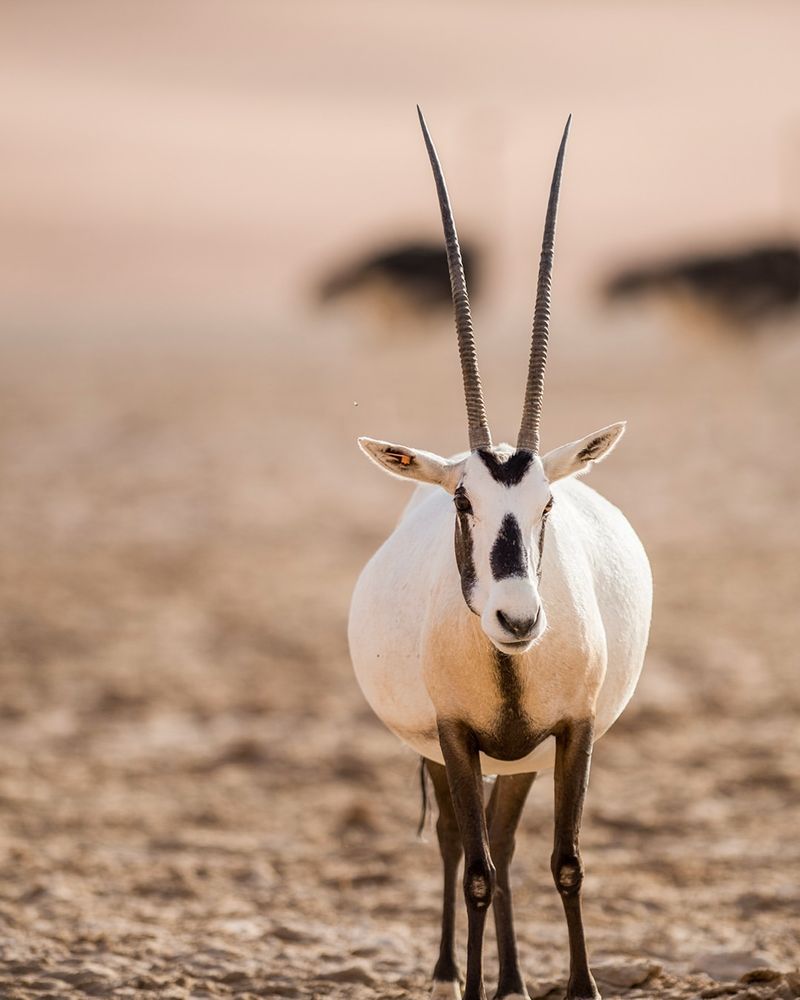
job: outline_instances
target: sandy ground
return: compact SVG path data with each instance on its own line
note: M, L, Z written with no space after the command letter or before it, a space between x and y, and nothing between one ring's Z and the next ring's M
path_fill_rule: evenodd
M451 451L464 446L455 351L447 323L438 334L390 341L311 323L223 344L163 339L138 349L95 345L69 353L57 344L6 342L0 367L2 750L0 768L0 997L424 997L436 950L440 866L432 830L417 842L417 761L374 721L351 676L345 641L345 614L354 577L402 507L408 488L383 477L359 456L352 441L358 431ZM751 348L671 340L657 324L585 333L584 317L572 317L554 345L546 415L547 445L626 415L632 420L628 437L592 480L630 513L651 554L657 583L654 633L644 681L629 711L598 747L585 823L586 915L591 951L607 997L692 997L761 967L754 981L726 988L740 997L796 997L800 918L800 770L796 513L800 478L795 459L798 349L788 330ZM548 870L552 785L543 775L532 794L519 842L515 878L520 946L533 998L564 988L566 932ZM513 433L525 338L508 331L487 359L490 407L499 436Z

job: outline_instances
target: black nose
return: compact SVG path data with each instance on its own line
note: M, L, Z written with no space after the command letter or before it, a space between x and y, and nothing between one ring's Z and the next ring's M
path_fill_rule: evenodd
M536 616L523 619L515 619L510 617L498 610L496 616L501 626L510 633L520 639L525 639L532 631L538 619L538 611Z

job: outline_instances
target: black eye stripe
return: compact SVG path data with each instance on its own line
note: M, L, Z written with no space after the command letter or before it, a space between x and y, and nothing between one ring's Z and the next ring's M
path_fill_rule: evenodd
M455 528L454 541L456 561L460 576L463 595L468 607L474 611L471 604L471 596L477 580L473 555L473 540L470 525L467 517L455 517Z
M539 535L538 544L539 556L537 570L537 577L541 580L543 565L543 558L545 535L545 530L548 517L552 509L554 502L553 496L551 495L543 511Z

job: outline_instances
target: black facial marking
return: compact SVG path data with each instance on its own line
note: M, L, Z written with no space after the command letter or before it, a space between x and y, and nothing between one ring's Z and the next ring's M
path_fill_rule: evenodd
M539 557L538 559L537 574L538 579L541 580L543 565L543 555L545 534L545 530L548 517L552 509L554 501L552 496L551 496L543 511L540 528L538 543Z
M464 598L470 610L474 611L470 602L472 593L477 579L473 556L473 542L470 522L468 514L457 512L455 523L455 529L454 542L456 561L461 580L461 587Z
M546 520L547 519L543 518L541 524L538 543L539 556L537 570L537 576L540 581L541 579L543 566L542 568Z
M518 521L513 514L505 514L499 532L490 552L490 562L493 578L497 581L511 577L523 577L527 575L528 565L527 555Z
M533 453L524 449L515 452L507 458L500 457L487 450L479 449L477 453L495 481L509 487L519 484L533 461Z

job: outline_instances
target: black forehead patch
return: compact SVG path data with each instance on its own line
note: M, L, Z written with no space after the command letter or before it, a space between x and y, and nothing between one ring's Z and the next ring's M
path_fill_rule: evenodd
M506 458L505 456L499 456L488 450L478 449L477 453L494 480L508 487L512 487L520 483L533 461L533 452L524 449L516 451Z
M519 523L513 514L505 514L499 531L490 553L490 565L493 578L497 581L511 577L523 577L527 574L528 560Z

